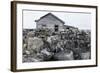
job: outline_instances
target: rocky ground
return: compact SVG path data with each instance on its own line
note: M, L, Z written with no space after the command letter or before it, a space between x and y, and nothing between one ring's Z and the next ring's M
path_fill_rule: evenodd
M23 62L36 62L49 61L53 61L70 60L79 60L90 59L91 57L91 43L90 39L91 39L90 35L91 35L90 31L79 30L67 29L66 31L60 32L52 32L51 30L47 29L24 29L23 32Z

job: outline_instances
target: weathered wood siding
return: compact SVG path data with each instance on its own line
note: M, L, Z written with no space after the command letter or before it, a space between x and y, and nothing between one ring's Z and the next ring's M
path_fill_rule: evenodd
M60 21L56 19L56 18L51 15L46 16L45 18L43 18L37 22L37 28L42 28L43 26L41 25L47 25L45 27L53 30L54 32L55 25L58 25L59 27L58 31L62 31L63 30L63 26L64 24Z

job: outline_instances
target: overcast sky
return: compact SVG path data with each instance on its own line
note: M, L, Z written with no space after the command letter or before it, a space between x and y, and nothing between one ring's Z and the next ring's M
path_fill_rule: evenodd
M78 13L74 12L76 13L72 12L56 12L52 11L54 12L48 11L25 11L27 10L23 11L23 28L32 29L36 28L36 25L35 20L37 20L41 17L49 13L49 12L53 14L65 22L65 25L70 25L71 26L78 27L80 29L90 29L91 27L91 14L89 13Z

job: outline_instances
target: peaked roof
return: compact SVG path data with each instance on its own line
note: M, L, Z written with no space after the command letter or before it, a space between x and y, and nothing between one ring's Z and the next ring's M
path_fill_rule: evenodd
M35 20L37 22L41 20L43 18L49 15L53 16L54 17L58 20L64 24L65 22L58 18L58 17L51 13L49 13L41 17L39 18L41 19Z

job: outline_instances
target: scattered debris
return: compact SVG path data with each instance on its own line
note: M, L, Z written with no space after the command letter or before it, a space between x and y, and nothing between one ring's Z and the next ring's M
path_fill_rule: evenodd
M91 50L91 39L90 35L91 35L90 31L79 30L78 28L76 29L72 29L74 28L68 29L66 27L66 30L61 32L53 32L48 29L40 29L32 30L24 29L23 34L23 62L33 62L48 61L52 61L69 60L78 60L91 59L91 54L90 56Z

